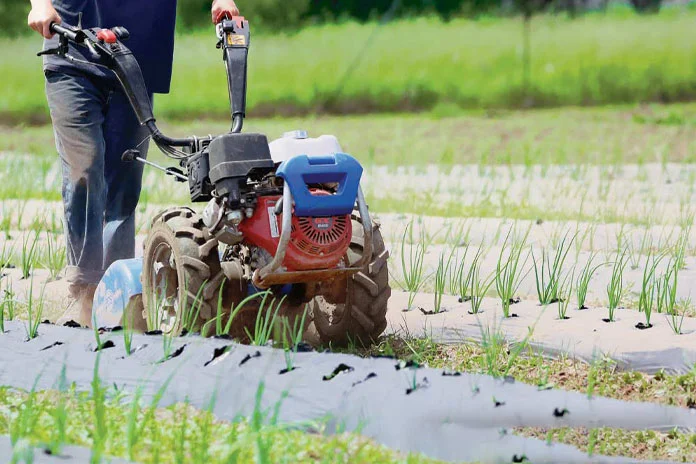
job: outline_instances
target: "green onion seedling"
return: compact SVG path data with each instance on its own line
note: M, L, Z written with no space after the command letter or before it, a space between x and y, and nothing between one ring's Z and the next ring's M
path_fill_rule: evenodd
M440 254L435 275L434 290L434 313L438 314L441 310L442 298L447 280L447 275L451 260L451 257L455 250L452 250L449 259L445 263L444 255Z
M607 286L608 304L609 317L604 321L609 322L615 322L615 311L618 307L623 293L623 275L627 263L626 260L626 250L624 250L617 258L614 262L610 281Z
M66 248L60 245L54 235L48 232L46 233L47 239L46 243L45 256L42 265L49 270L50 280L55 280L66 265Z
M272 299L268 307L266 305L270 292L266 292L263 297L257 314L253 336L246 327L245 330L247 336L253 345L260 346L266 346L271 339L279 311L286 298L285 294L278 303L274 305L276 298Z
M29 234L25 234L22 239L21 262L22 279L26 279L29 278L31 272L35 266L36 262L38 249L37 248L40 232L36 231L33 235L33 239L29 237Z
M592 252L581 272L577 280L576 285L577 305L579 310L587 309L585 304L588 291L589 284L594 274L604 263L593 266L593 262L598 253Z
M496 267L495 280L497 293L501 300L503 313L506 318L510 316L510 306L521 282L528 272L523 273L523 269L525 265L529 255L521 262L521 255L526 245L526 241L531 229L532 228L528 228L525 234L519 239L510 239L514 229L510 229L503 243L498 259ZM506 258L503 257L507 251Z
M544 305L551 304L559 300L558 294L562 270L568 254L574 241L577 239L577 232L568 240L568 231L562 238L558 240L553 255L553 261L551 258L551 253L543 248L540 262L537 262L532 249L532 255L537 291L540 304Z
M286 363L285 373L294 370L294 360L299 346L303 339L303 337L308 309L308 305L306 305L301 318L295 318L292 326L291 327L287 317L282 317L283 325L283 341L284 355Z
M38 302L35 301L33 297L33 291L34 283L33 278L31 279L28 299L26 304L27 308L27 323L25 324L25 328L28 340L35 339L38 335L38 329L40 324L43 311L44 300L43 297L43 289Z
M567 311L573 291L573 286L575 269L573 269L572 273L567 275L563 278L558 286L557 299L557 308L559 320L565 320L570 318L567 315Z
M470 299L471 309L470 314L479 314L483 299L495 281L495 275L492 273L482 279L481 274L481 264L480 260L482 255L482 248L479 247L467 275L467 280L470 285L468 292L467 292Z
M401 262L403 281L402 288L409 293L407 310L413 309L413 302L417 293L425 282L424 267L424 257L426 253L427 246L424 234L422 233L419 241L414 245L413 222L410 222L407 226L402 237L401 248ZM407 234L410 236L408 250L406 250Z
M651 320L652 311L655 304L655 298L657 294L656 273L656 269L660 262L666 255L665 253L653 254L652 249L648 248L645 265L642 278L638 304L639 312L644 313L646 323L638 328L648 328L652 327Z

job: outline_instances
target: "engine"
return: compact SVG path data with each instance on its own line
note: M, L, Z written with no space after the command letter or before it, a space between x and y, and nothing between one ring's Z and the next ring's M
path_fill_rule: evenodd
M301 271L321 269L329 269L337 266L345 254L350 244L352 233L352 224L350 214L338 216L320 217L293 216L291 237L283 264L289 271ZM281 231L282 215L276 215L275 211L276 203L281 200L281 196L263 196L258 198L258 202L252 217L244 219L239 226L239 230L243 235L246 243L263 248L271 255L275 255L278 245ZM327 191L313 189L312 194L316 196L331 195Z

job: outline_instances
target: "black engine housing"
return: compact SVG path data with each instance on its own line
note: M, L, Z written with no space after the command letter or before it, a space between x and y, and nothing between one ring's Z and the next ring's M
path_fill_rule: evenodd
M188 169L189 185L192 201L206 201L211 198L213 187L218 195L227 197L229 205L233 208L239 207L241 194L248 178L260 178L273 170L275 166L271 156L267 138L264 134L244 133L230 133L214 138L205 151L188 160Z

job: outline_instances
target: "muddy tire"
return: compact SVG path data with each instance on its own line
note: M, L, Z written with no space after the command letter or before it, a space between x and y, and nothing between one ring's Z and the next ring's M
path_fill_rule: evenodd
M313 327L322 344L338 346L354 343L368 345L376 340L387 327L386 315L388 300L391 294L387 262L389 254L385 247L378 224L373 222L373 251L369 264L361 271L347 279L346 299L344 304L331 304L322 297L316 297L311 301ZM353 235L347 255L350 266L357 263L362 255L365 237L362 222L355 214L352 218Z
M189 208L172 208L162 212L153 219L152 226L144 245L144 256L142 277L144 308L143 316L148 322L148 329L178 335L184 327L188 330L201 330L205 324L216 316L220 288L226 280L221 268L218 252L218 240L212 237L198 215Z

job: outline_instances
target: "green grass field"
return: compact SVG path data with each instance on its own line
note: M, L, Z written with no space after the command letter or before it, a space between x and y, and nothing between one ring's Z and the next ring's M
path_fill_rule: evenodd
M693 27L696 12L674 7L658 15L641 16L628 12L615 12L605 15L591 14L575 20L548 15L533 19L530 89L525 93L523 86L522 55L522 24L520 19L456 20L444 23L436 19L399 20L381 27L374 23L313 26L291 35L258 35L253 38L250 58L249 103L252 115L295 114L318 112L348 113L433 108L444 114L463 108L572 105L687 100L696 97L696 31ZM212 29L178 37L172 93L157 99L157 112L165 117L224 116L228 111L224 69ZM0 100L0 117L9 120L47 120L40 60L34 56L41 46L40 39L32 36L14 40L0 38L0 71L4 88Z

